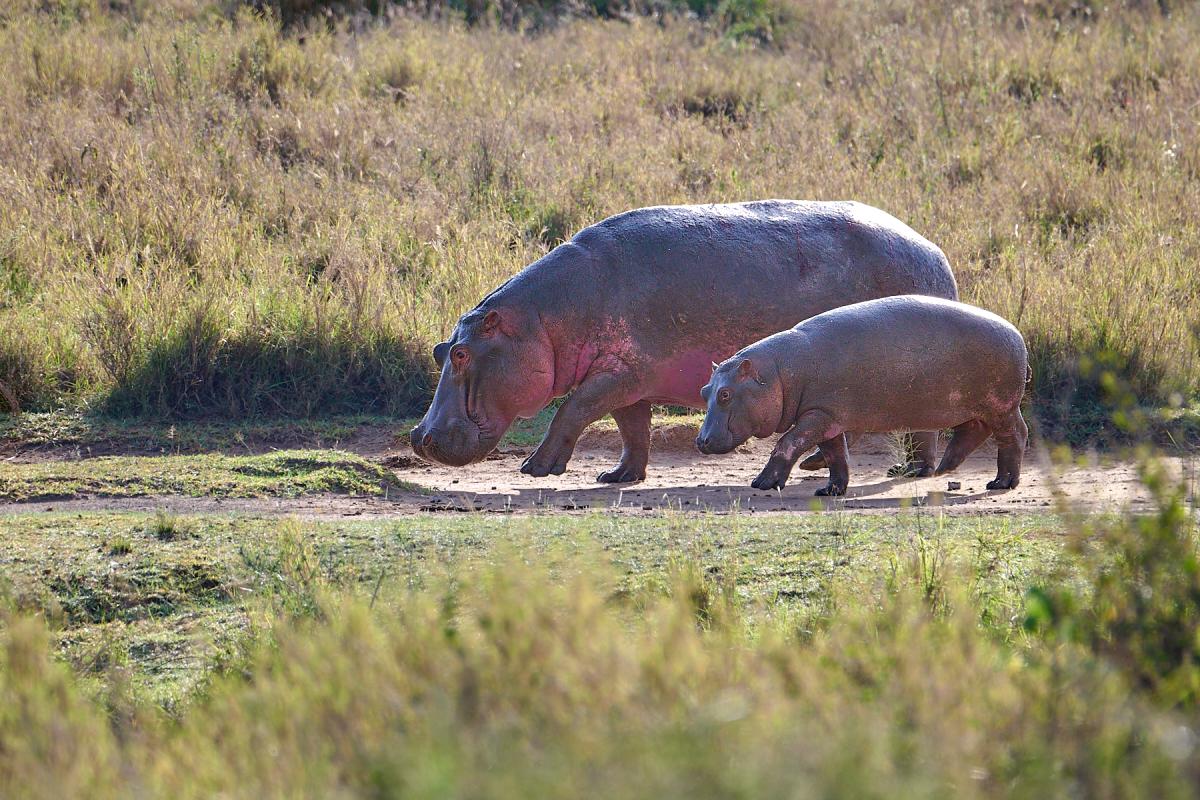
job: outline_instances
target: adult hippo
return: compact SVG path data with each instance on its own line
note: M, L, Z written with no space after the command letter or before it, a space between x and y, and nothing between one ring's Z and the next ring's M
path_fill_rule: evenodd
M770 200L735 204L653 207L629 211L592 225L509 279L459 320L450 339L433 348L441 375L430 410L410 434L414 451L422 457L456 467L479 461L492 451L515 419L533 417L553 399L565 396L544 438L520 470L536 477L562 473L585 426L611 412L624 443L620 463L597 478L611 484L644 479L649 454L652 402L704 408L700 390L711 377L713 366L746 345L829 309L885 296L919 293L957 300L956 283L943 251L889 214L861 203ZM918 449L922 468L932 470L932 435L923 435ZM820 468L825 462L818 456L801 467Z

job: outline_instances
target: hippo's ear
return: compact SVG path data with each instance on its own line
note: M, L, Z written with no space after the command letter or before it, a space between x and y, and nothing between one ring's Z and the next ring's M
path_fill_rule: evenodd
M737 374L738 380L746 379L750 379L761 385L764 383L752 361L746 357L739 364Z
M443 364L451 346L449 342L443 342L436 345L433 350L434 359L438 367L441 368Z
M481 324L481 331L485 334L489 334L496 330L499 326L501 321L501 316L499 312L493 309L487 312Z
M712 371L715 373L717 369L718 369L720 365L717 362L713 361L712 363L711 361Z

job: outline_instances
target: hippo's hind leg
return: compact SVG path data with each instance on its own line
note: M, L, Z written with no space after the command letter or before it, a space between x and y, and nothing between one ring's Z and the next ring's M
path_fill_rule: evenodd
M997 478L986 485L989 490L1004 490L1016 488L1019 484L1020 474L1024 451L1028 440L1028 427L1021 414L1019 408L1015 408L1011 413L992 425L993 433L998 445L997 465Z
M991 435L992 431L982 420L973 419L952 428L952 437L935 474L940 475L954 470Z
M902 477L921 478L935 475L936 451L938 431L922 431L905 434L903 448L906 460L889 468L887 474L892 477Z
M611 412L621 436L623 448L620 460L614 469L600 473L596 479L602 483L624 483L644 480L648 461L651 432L651 402L643 400L636 403L616 409Z
M847 436L842 434L819 444L819 450L829 465L830 476L827 486L816 491L816 496L841 496L845 494L848 487L849 474Z
M815 471L827 468L829 465L822 450L819 448L795 466L798 469L809 471ZM861 434L856 432L848 432L844 434L846 442L847 448L852 447Z
M521 468L521 472L536 477L562 474L573 452L576 443L584 428L614 409L628 406L637 399L635 393L636 379L626 370L589 373L582 383L567 397L557 411L542 441L533 454L526 459Z

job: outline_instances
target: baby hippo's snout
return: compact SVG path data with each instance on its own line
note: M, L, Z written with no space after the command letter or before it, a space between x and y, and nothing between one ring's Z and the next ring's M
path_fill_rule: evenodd
M695 442L697 450L704 455L714 454L722 454L730 452L734 447L732 438L727 431L713 431L707 421L701 428Z

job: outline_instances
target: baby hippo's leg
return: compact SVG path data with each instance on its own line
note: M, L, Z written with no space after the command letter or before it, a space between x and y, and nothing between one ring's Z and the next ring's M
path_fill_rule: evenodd
M892 477L916 477L920 478L932 476L935 471L936 447L938 435L938 431L923 431L910 433L904 437L905 441L904 451L907 459L904 463L896 464L888 469L887 474Z
M793 467L801 455L815 444L830 438L830 433L841 434L841 430L834 430L835 422L828 413L821 411L809 411L801 415L794 426L780 437L767 464L761 473L751 484L756 489L779 489L785 485Z
M816 491L817 496L843 496L847 490L849 476L847 439L846 435L839 435L819 444L820 451L829 465L830 474L827 486Z
M808 471L814 471L827 468L829 465L823 452L819 448L798 464L797 463L796 468ZM848 432L844 434L846 441L847 448L854 445L854 444L861 434L854 432Z
M952 437L935 474L940 475L954 470L991 435L992 431L982 420L973 419L952 428Z
M1019 483L1022 460L1028 437L1028 428L1018 408L993 425L993 433L998 445L998 470L996 479L987 484L988 490L1004 490L1016 488Z

